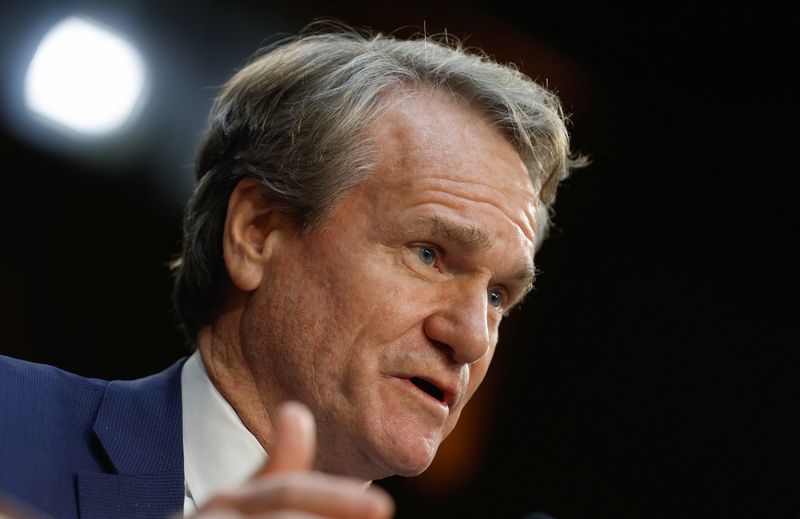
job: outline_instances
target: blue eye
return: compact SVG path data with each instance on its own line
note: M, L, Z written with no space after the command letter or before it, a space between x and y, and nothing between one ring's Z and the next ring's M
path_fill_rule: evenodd
M504 298L502 291L495 289L491 289L488 293L488 300L489 304L493 307L498 307L502 306Z
M432 248L428 247L420 247L418 252L418 256L421 261L427 265L433 265L436 260L436 252Z

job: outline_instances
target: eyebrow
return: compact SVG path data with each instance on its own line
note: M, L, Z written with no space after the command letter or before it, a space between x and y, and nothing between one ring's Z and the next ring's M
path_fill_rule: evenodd
M412 230L426 232L433 236L438 236L454 242L468 250L486 250L492 245L492 238L485 230L476 225L458 223L440 217L436 215L420 215L415 220ZM535 266L521 258L514 266L515 273L510 276L519 282L523 287L515 305L522 301L533 288L536 276Z
M455 242L467 249L472 250L484 250L490 247L492 240L488 233L483 229L475 225L461 224L448 220L435 215L431 216L424 216L419 216L415 219L421 230L425 230L433 236L439 236Z

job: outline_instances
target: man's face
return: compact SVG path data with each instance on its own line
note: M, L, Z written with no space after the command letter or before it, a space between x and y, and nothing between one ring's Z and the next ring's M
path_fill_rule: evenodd
M318 421L318 469L371 479L397 474L416 475L429 466L441 441L452 431L462 410L483 379L494 353L501 316L529 289L533 267L535 194L522 160L505 138L479 115L441 94L425 92L409 97L377 121L370 133L376 151L377 169L338 206L320 229L308 235L293 234L283 237L265 266L264 280L246 305L241 326L243 354L254 376L263 405L270 411L280 400L295 399L308 404Z

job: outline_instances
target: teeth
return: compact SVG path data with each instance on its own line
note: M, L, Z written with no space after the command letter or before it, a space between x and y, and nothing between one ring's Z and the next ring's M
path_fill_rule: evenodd
M419 388L427 393L437 400L442 401L444 395L442 390L441 390L433 384L426 380L418 377L413 377L409 380Z

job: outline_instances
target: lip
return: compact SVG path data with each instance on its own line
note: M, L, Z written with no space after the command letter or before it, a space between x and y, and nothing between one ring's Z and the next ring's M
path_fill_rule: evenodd
M456 404L458 393L454 386L443 381L433 376L420 374L412 374L408 375L402 375L396 376L412 389L419 393L427 399L441 407L449 410ZM414 378L421 379L434 386L443 393L440 400L416 385L412 380Z
M421 400L426 407L432 410L437 414L441 414L445 416L450 413L448 403L438 400L418 387L408 378L398 378L402 385Z

